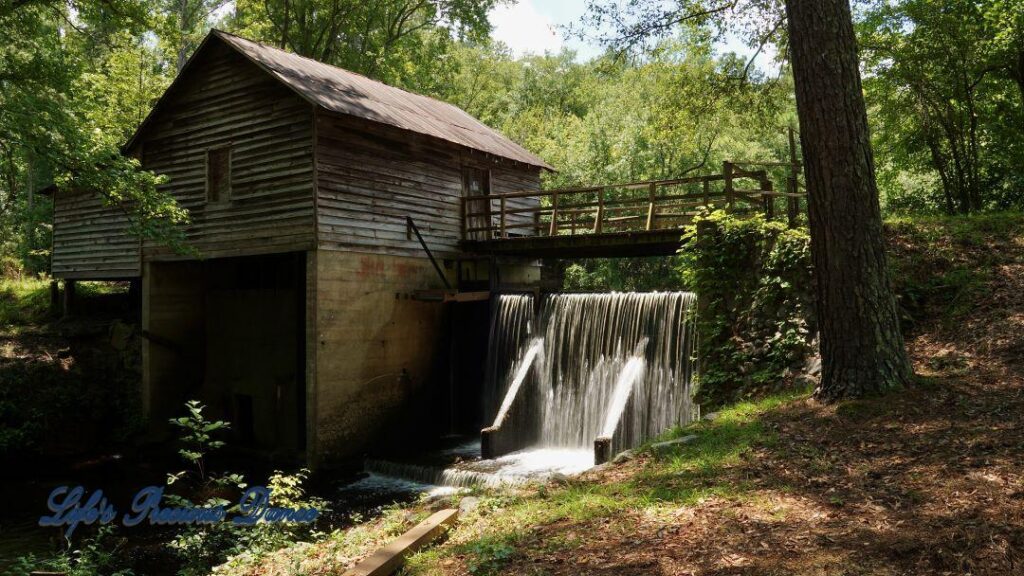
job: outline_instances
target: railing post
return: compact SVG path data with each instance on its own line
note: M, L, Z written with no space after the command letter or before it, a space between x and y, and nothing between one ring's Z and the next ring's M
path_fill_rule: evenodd
M732 211L734 206L733 168L733 164L728 161L723 161L724 190L727 210Z
M500 200L500 238L507 238L506 223L506 197L501 195Z
M710 180L706 179L702 182L703 194L703 203L706 208L711 208L710 191Z
M551 221L549 227L549 236L555 236L557 231L558 203L559 199L559 195L557 191L554 191L552 197L552 206Z
M648 231L652 230L654 221L656 190L656 185L652 182L649 186L649 196L648 211L646 225L646 230Z
M598 190L598 204L593 231L596 235L602 232L602 223L604 211L604 187Z
M797 155L795 136L793 128L790 126L788 131L790 154L790 163L789 172L787 180L787 193L791 195L787 197L787 210L788 224L790 228L796 228L800 210L798 192L798 181L799 165Z
M787 195L787 219L789 228L796 228L800 209L799 204L799 198L795 195L798 193L797 186L797 182L794 176L787 177L786 189Z
M769 179L764 179L761 183L762 192L766 192L769 194L762 194L762 202L765 215L767 220L772 220L774 217L774 196L770 194L773 192L773 184Z

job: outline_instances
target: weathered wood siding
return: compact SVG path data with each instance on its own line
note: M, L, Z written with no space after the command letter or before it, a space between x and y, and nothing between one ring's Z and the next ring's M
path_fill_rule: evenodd
M403 132L392 128L327 112L318 112L316 122L317 141L318 231L320 249L424 256L416 238L407 238L406 215L413 218L432 251L445 257L459 254L458 242L461 238L461 198L463 194L463 166L473 166L491 170L491 189L495 192L540 188L539 168L491 159L482 154L466 151L444 142ZM532 199L517 200L517 205L529 206Z
M164 97L156 114L146 122L130 153L140 156L144 167L170 178L162 187L192 214L186 241L205 258L265 254L316 249L343 250L423 257L418 241L407 237L405 217L412 215L432 250L443 256L458 256L462 230L463 168L472 167L489 170L492 193L540 188L539 168L494 157L439 140L351 116L320 111L221 41L212 40ZM124 215L88 196L72 200L62 196L56 201L54 271L56 276L128 277L140 274L140 241L123 235ZM207 151L227 146L231 149L230 201L207 202ZM141 245L141 261L189 258L148 240ZM536 200L525 198L510 201L510 208L536 205ZM532 214L509 219L509 224L532 222ZM530 228L512 228L511 233L533 234Z
M314 217L312 143L312 106L239 54L219 43L202 55L204 61L192 63L186 77L168 95L158 116L152 119L141 139L143 166L171 179L164 187L191 213L192 221L186 232L189 244L197 248L203 257L215 257L262 254L311 249L314 245ZM224 146L231 146L231 198L228 202L206 203L206 150ZM145 259L172 259L176 256L166 248L147 242L144 247Z
M52 273L55 277L74 279L113 279L137 277L141 274L139 237L127 235L125 231L129 223L126 213L118 208L107 205L99 194L57 190L54 195Z

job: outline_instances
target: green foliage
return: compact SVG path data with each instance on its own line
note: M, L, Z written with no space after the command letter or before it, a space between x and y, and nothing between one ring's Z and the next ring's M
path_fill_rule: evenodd
M468 563L468 569L471 574L483 576L488 576L498 573L503 565L510 560L515 553L515 549L507 543L500 540L481 539L473 543L469 548L471 558Z
M681 289L681 280L677 271L677 263L675 257L649 257L645 258L615 259L587 259L572 263L566 267L563 288L570 291L629 291L674 290Z
M435 82L429 78L442 72L457 41L483 41L491 30L486 14L497 2L493 0L391 0L372 2L352 0L238 0L228 26L239 33L320 61L336 65L392 84L420 89Z
M34 324L38 324L47 319L50 314L50 296L49 281L45 280L29 278L23 279L11 279L5 278L0 280L0 330L7 331Z
M185 403L186 416L171 419L170 423L180 429L179 441L181 446L178 452L182 459L191 469L168 474L167 487L184 485L178 493L165 494L165 498L172 506L189 507L200 505L207 507L229 506L231 501L224 496L241 491L246 486L242 477L236 474L210 475L207 469L205 459L210 452L224 446L224 441L215 438L214 433L230 428L226 421L210 421L203 414L204 406L194 399ZM169 541L169 546L183 563L178 573L187 576L200 576L206 574L212 566L222 561L237 545L240 530L225 521L209 525L186 525ZM201 500L205 497L205 502L195 502L195 494ZM238 511L235 503L228 511Z
M889 263L895 291L900 308L904 330L915 331L921 322L939 322L953 329L970 313L990 304L995 271L1003 266L1014 265L1024 233L1024 220L1019 213L1008 212L949 217L945 216L903 216L886 218L885 228L890 251Z
M1020 170L1024 149L1020 136L1024 120L1024 13L1022 0L902 0L898 2L876 3L863 13L859 26L859 40L866 69L865 90L873 126L873 145L878 159L879 183L885 205L890 211L964 213L989 209L1024 208L1024 178Z
M184 461L193 466L201 481L207 480L204 458L210 451L223 447L225 443L212 437L214 432L228 429L230 425L225 421L208 421L202 414L205 407L198 400L191 400L186 402L185 406L188 412L186 416L171 419L169 423L181 429L181 435L179 439L182 446L178 452ZM169 476L168 484L171 484L184 476L188 472L180 472Z
M165 493L165 499L173 506L191 507L199 505L207 507L224 506L229 515L239 512L238 497L248 484L241 474L232 473L210 474L205 460L209 453L224 446L225 442L215 437L229 428L228 422L208 420L203 414L205 407L195 399L185 403L186 415L169 421L180 430L180 457L193 469L169 474L167 481L168 490L173 486L180 488L177 493ZM167 544L181 561L180 576L206 576L214 566L226 562L240 564L290 544L313 533L312 526L301 524L260 522L253 526L236 526L230 520L209 525L185 525ZM308 496L304 486L309 477L309 470L302 469L292 474L275 471L266 483L271 492L269 505L277 507L327 509L326 500ZM235 495L234 503L225 496Z
M129 217L131 233L182 248L180 224L187 220L187 212L157 187L163 180L150 172L140 170L138 161L122 156L119 147L168 81L144 38L147 24L146 3L136 0L58 2L45 0L37 2L14 2L0 8L0 32L6 40L0 50L0 162L0 228L4 233L3 251L19 255L30 270L38 272L45 268L45 251L49 248L48 201L35 193L51 182L64 191L86 191L100 194L110 205L122 208Z
M4 572L4 576L29 576L41 571L47 571L62 574L66 576L133 576L133 572L124 567L123 549L125 544L125 538L116 536L116 530L113 526L107 525L99 527L95 534L82 540L76 549L68 551L49 559L40 559L32 555L20 557Z
M717 211L697 218L687 232L685 245L681 252L680 272L687 287L698 294L698 352L701 368L698 396L702 403L713 406L791 385L793 375L805 362L816 333L813 309L813 283L808 233L803 229L787 229L782 223L765 221L761 215L736 216Z
M720 171L722 160L744 158L782 159L789 156L786 128L794 119L790 76L773 79L754 73L741 83L734 77L741 64L734 56L716 56L709 38L699 31L689 31L659 44L649 57L641 60L620 59L610 55L587 62L579 62L571 52L515 59L500 45L469 45L459 47L452 56L445 83L430 92L461 107L543 157L560 171L544 176L547 188L629 182ZM678 288L673 258L586 260L566 263L566 290L645 290Z

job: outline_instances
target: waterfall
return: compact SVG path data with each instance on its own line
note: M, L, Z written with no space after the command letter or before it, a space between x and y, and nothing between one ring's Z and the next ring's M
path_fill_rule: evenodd
M693 294L680 292L649 293L555 294L542 298L539 315L535 320L533 296L499 296L492 321L488 380L485 395L488 415L497 415L494 426L505 427L518 447L534 445L564 448L591 448L597 436L613 436L616 449L631 447L674 426L688 423L694 414L691 390L694 344L691 313L696 301Z
M635 383L642 375L645 364L643 357L633 357L625 365L618 378L615 386L611 404L607 411L601 431L601 436L612 437L616 431L623 413L635 387Z
M499 426L503 423L510 409L512 404L518 395L519 390L529 374L535 360L540 356L542 362L543 357L543 340L536 339L532 341L521 359L514 364L514 369L510 372L514 375L511 383L505 393L504 398L497 414L494 419L494 425Z
M486 380L483 401L485 422L490 422L494 420L511 383L506 381L506 375L515 372L517 363L522 364L521 360L525 353L520 353L529 340L534 322L534 297L529 294L500 295L493 309L490 325ZM493 384L501 381L500 385Z
M678 292L661 293L556 294L544 296L538 303L530 294L498 296L492 310L484 395L484 415L493 425L481 432L480 438L436 452L416 455L411 461L367 460L363 466L368 475L349 487L354 490L395 491L413 486L419 491L456 490L477 486L514 485L559 474L576 474L594 465L597 437L610 438L609 453L631 447L674 426L687 423L695 416L690 385L694 370L693 294Z

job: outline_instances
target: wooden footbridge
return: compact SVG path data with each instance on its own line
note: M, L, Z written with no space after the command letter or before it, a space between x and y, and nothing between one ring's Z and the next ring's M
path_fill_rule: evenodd
M675 253L680 246L681 229L706 209L720 209L737 212L762 212L770 219L784 214L791 226L796 224L802 210L801 201L805 196L798 179L799 165L794 162L727 162L723 162L722 173L673 179L540 191L526 191L466 197L462 199L462 248L479 254L533 257L613 257L666 255ZM785 173L785 190L777 191L772 180L773 173Z

